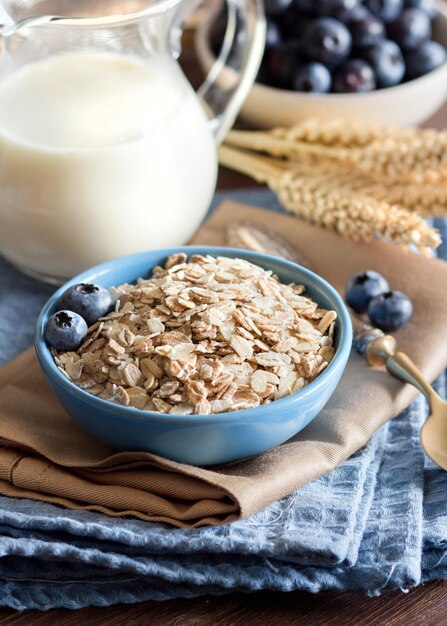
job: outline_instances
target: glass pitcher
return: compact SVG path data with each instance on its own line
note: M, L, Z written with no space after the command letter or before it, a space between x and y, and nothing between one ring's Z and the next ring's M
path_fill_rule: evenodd
M228 0L229 24L222 51L197 95L191 87L177 63L183 24L187 16L198 7L199 0L14 0L2 2L0 18L3 49L0 70L0 253L27 274L57 284L90 266L110 258L154 248L171 247L185 243L199 225L210 203L215 188L217 168L217 145L232 124L255 77L263 51L265 30L261 0ZM229 77L224 65L229 48L240 65ZM235 37L235 22L244 29Z

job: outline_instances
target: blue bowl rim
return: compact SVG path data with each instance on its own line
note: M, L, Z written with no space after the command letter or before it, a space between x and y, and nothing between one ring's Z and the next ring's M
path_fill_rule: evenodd
M309 269L288 260L266 254L243 249L214 246L196 246L192 245L165 249L150 250L113 259L92 267L73 277L54 292L42 309L36 322L35 349L38 360L44 372L55 385L60 385L67 393L92 406L110 413L117 417L127 420L131 418L150 423L156 420L173 424L196 424L238 421L255 416L260 417L273 409L272 405L279 410L287 405L293 404L320 390L325 386L326 381L340 369L345 367L352 344L352 324L346 305L336 290L324 279ZM75 385L58 370L44 337L44 330L46 319L55 302L69 286L83 282L91 282L124 263L142 260L148 255L168 256L178 252L184 252L189 255L196 254L208 254L214 256L244 257L253 263L257 260L265 265L272 261L293 272L299 271L304 285L318 286L332 301L337 312L339 343L333 359L326 369L313 381L301 389L287 396L266 405L237 411L202 415L195 414L185 415L166 414L142 410L113 403L93 395Z

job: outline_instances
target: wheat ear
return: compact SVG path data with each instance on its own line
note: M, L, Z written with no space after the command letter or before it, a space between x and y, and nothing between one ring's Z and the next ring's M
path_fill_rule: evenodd
M287 159L312 162L334 162L351 169L355 169L382 182L413 183L417 184L447 181L447 132L419 131L415 129L382 129L382 136L379 130L370 129L369 136L366 130L363 136L359 137L356 127L351 128L352 133L343 139L336 134L329 135L325 138L324 131L326 127L323 122L319 135L315 135L312 142L307 140L309 133L299 132L304 130L300 125L288 130L278 129L269 132L259 131L231 131L226 138L226 143L232 146L266 153L270 155ZM327 126L328 134L332 126ZM350 129L347 123L346 132Z
M407 246L414 246L424 252L429 248L437 247L440 243L439 233L435 230L429 227L421 217L402 208L352 190L340 188L337 178L318 171L302 173L275 159L271 159L223 145L219 150L219 157L221 164L246 174L260 182L266 183L277 194L280 201L286 209L310 222L336 231L355 240L367 241L378 238Z

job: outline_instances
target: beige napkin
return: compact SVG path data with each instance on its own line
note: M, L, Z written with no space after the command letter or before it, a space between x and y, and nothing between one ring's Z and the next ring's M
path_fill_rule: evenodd
M184 465L143 452L116 453L84 432L64 411L47 386L31 349L0 369L0 493L60 504L71 508L101 511L114 516L130 516L182 526L195 526L222 523L245 517L332 469L362 446L383 423L404 408L416 396L414 389L395 380L383 371L373 370L356 354L352 355L340 385L326 407L308 427L288 442L255 458L209 469ZM224 228L233 219L246 219L266 225L283 235L307 257L313 269L342 291L346 281L353 273L368 269L380 271L387 277L393 288L407 292L414 302L415 310L412 322L396 334L401 348L408 353L431 380L447 366L447 263L404 252L397 247L378 242L367 245L353 242L287 216L226 202L194 237L193 243L225 244Z

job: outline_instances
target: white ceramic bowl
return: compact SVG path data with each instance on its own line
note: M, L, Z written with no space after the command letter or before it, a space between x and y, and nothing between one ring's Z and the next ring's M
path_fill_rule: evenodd
M362 94L311 94L278 89L257 83L252 88L241 111L241 117L256 127L267 128L278 126L288 127L310 117L325 120L336 118L388 125L406 126L421 124L439 109L447 98L447 62L439 68L422 77L397 86ZM215 13L209 15L198 28L196 36L196 45L198 57L203 69L208 71L215 59L209 43L209 35L211 26L215 17ZM434 39L447 47L447 5L440 3L438 15L434 25ZM223 82L231 81L232 70L226 68L219 79Z

